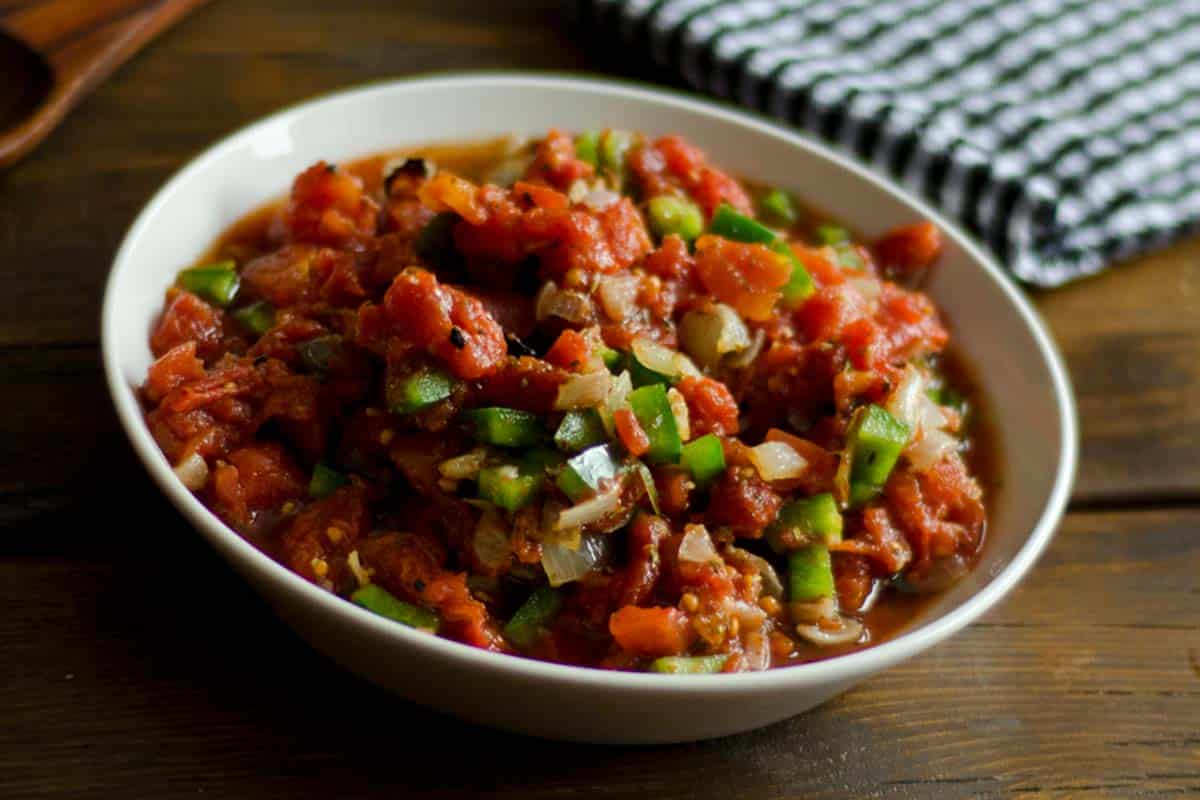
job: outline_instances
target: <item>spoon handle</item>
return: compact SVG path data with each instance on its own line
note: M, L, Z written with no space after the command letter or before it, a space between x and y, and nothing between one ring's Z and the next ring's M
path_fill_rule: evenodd
M65 57L72 51L84 51L96 59L113 49L119 49L130 36L139 40L134 49L204 0L44 0L5 9L0 3L0 29L37 51L52 66L75 59Z
M15 3L11 0L0 0L0 33L17 39L40 56L52 73L53 86L40 107L15 128L0 131L0 167L13 162L41 141L84 96L153 38L206 0L37 0Z

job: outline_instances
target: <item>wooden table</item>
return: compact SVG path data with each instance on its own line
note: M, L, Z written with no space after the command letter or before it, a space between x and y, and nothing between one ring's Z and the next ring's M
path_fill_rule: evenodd
M1200 794L1200 241L1193 241L1038 299L1073 371L1083 423L1083 458L1070 514L1049 551L1026 581L993 613L949 642L800 718L726 740L661 748L602 748L540 742L478 729L407 705L339 671L299 642L228 570L154 490L119 432L102 380L96 341L100 294L114 248L140 206L173 170L220 135L289 102L354 83L426 70L488 67L605 70L663 79L644 65L620 64L564 29L554 0L495 4L466 0L373 0L331 6L322 0L223 0L197 13L115 76L30 159L0 177L0 271L7 300L0 322L0 653L0 797L358 797L362 796L671 797L1067 795Z

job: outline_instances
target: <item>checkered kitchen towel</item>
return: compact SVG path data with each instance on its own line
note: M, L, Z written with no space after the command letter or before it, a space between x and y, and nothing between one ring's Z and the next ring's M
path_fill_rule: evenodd
M957 218L995 250L1019 279L1044 287L1062 284L1200 227L1200 0L577 0L586 23L616 32L629 46L648 50L656 60L679 71L691 85L793 122L886 171Z

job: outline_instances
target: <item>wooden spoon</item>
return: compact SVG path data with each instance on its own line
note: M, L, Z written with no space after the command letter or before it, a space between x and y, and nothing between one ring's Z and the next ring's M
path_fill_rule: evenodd
M0 167L10 165L40 143L83 97L150 40L206 0L0 0Z

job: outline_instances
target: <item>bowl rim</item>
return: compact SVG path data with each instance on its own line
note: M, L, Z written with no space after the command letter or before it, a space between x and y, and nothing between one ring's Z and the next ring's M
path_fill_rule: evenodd
M442 73L372 82L312 97L258 119L217 140L177 170L139 212L116 253L106 281L101 314L101 349L106 381L119 420L136 454L166 497L222 555L254 571L257 578L283 584L278 588L343 619L345 625L398 639L403 644L483 670L505 672L546 683L648 693L698 695L830 685L883 669L920 653L952 635L993 607L1025 575L1048 545L1065 510L1078 462L1078 419L1068 374L1061 355L1036 311L989 254L953 222L902 187L822 143L759 115L696 95L637 82L558 73L516 71L483 71ZM902 201L936 224L965 250L1011 303L1032 336L1051 379L1059 420L1058 464L1051 489L1033 530L1015 555L977 591L951 610L878 645L820 661L756 672L685 676L615 671L555 663L494 652L405 628L315 586L256 548L213 514L177 479L146 427L141 406L122 375L118 350L118 299L115 293L116 280L147 228L170 198L186 190L190 177L268 128L320 110L324 105L401 91L477 88L481 85L523 91L553 89L628 98L697 113L783 140L787 145L828 162Z

